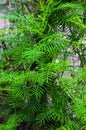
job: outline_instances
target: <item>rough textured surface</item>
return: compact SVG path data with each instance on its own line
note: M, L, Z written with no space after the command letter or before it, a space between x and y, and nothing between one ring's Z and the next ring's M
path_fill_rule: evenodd
M7 10L6 9L7 7L5 5L7 1L8 0L0 0L0 6L1 4L0 13L0 17L4 15L5 13L6 15ZM9 20L1 18L0 19L0 29L4 29L9 27L10 23L9 24ZM3 7L2 8L2 6L3 6Z
M9 24L9 20L0 18L0 29L4 29L9 27L10 23ZM1 13L0 12L0 16L3 16L5 14Z
M7 0L0 0L0 4L5 4Z

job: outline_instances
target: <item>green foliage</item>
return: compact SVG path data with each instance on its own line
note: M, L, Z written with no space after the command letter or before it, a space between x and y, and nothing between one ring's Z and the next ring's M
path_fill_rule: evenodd
M0 30L0 40L3 46L3 50L0 54L0 116L0 130L36 130L85 130L86 128L86 116L85 118L86 108L86 72L86 45L83 39L86 35L86 24L83 20L85 11L85 0L81 4L80 1L75 2L71 1L71 2L59 0L60 1L52 0L40 0L36 1L32 0L28 0L25 2L17 2L13 0L11 4L16 5L16 10L9 11L8 15L3 17L10 20L11 24L9 29L3 30L5 31ZM71 63L68 59L70 57L76 56L77 53L80 64L77 66ZM66 27L69 31L69 33L66 32Z

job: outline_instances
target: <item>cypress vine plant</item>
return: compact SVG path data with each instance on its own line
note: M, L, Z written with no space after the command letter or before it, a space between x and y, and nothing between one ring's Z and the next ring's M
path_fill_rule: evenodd
M85 36L86 32L85 14L85 8L86 2L77 0L77 2L64 0L43 0L33 1L28 0L25 2L12 1L14 6L15 4L16 10L11 10L5 18L9 19L11 23L10 28L0 32L1 40L3 47L3 52L0 52L1 57L0 62L0 130L80 130L86 130L86 115L85 117L86 109L86 66L86 43L82 40ZM68 60L70 56L74 57L77 53L80 63L78 66L76 66ZM68 34L66 30L69 30Z

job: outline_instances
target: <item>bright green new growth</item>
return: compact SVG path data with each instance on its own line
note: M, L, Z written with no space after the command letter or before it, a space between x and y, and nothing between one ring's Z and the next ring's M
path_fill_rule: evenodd
M71 1L71 2L59 0L39 0L36 2L27 0L26 2L14 2L18 9L12 11L5 17L9 19L11 23L11 27L8 29L0 32L1 37L0 39L3 44L4 48L3 52L1 52L0 67L0 130L79 130L86 130L86 115L85 117L86 109L86 66L86 43L82 40L86 34L86 23L84 15L86 12L85 6L86 2L83 1L82 3L78 1L76 2ZM71 61L68 61L68 58L76 54L77 54L81 65L76 66L72 65ZM68 27L69 33L64 33L66 28ZM55 62L57 58L58 62Z

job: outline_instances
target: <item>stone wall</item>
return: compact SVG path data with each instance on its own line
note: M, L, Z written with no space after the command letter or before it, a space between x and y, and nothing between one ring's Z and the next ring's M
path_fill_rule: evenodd
M0 8L1 6L0 11L0 17L4 15L4 13L5 15L7 11L6 8L7 8L6 5L7 0L0 0ZM0 29L4 29L9 27L10 23L9 24L9 20L1 18L0 19Z
M5 4L7 0L0 0L0 4Z
M10 24L8 19L4 19L0 18L0 29L4 29L8 28ZM1 13L0 12L0 16L3 16L5 14Z

